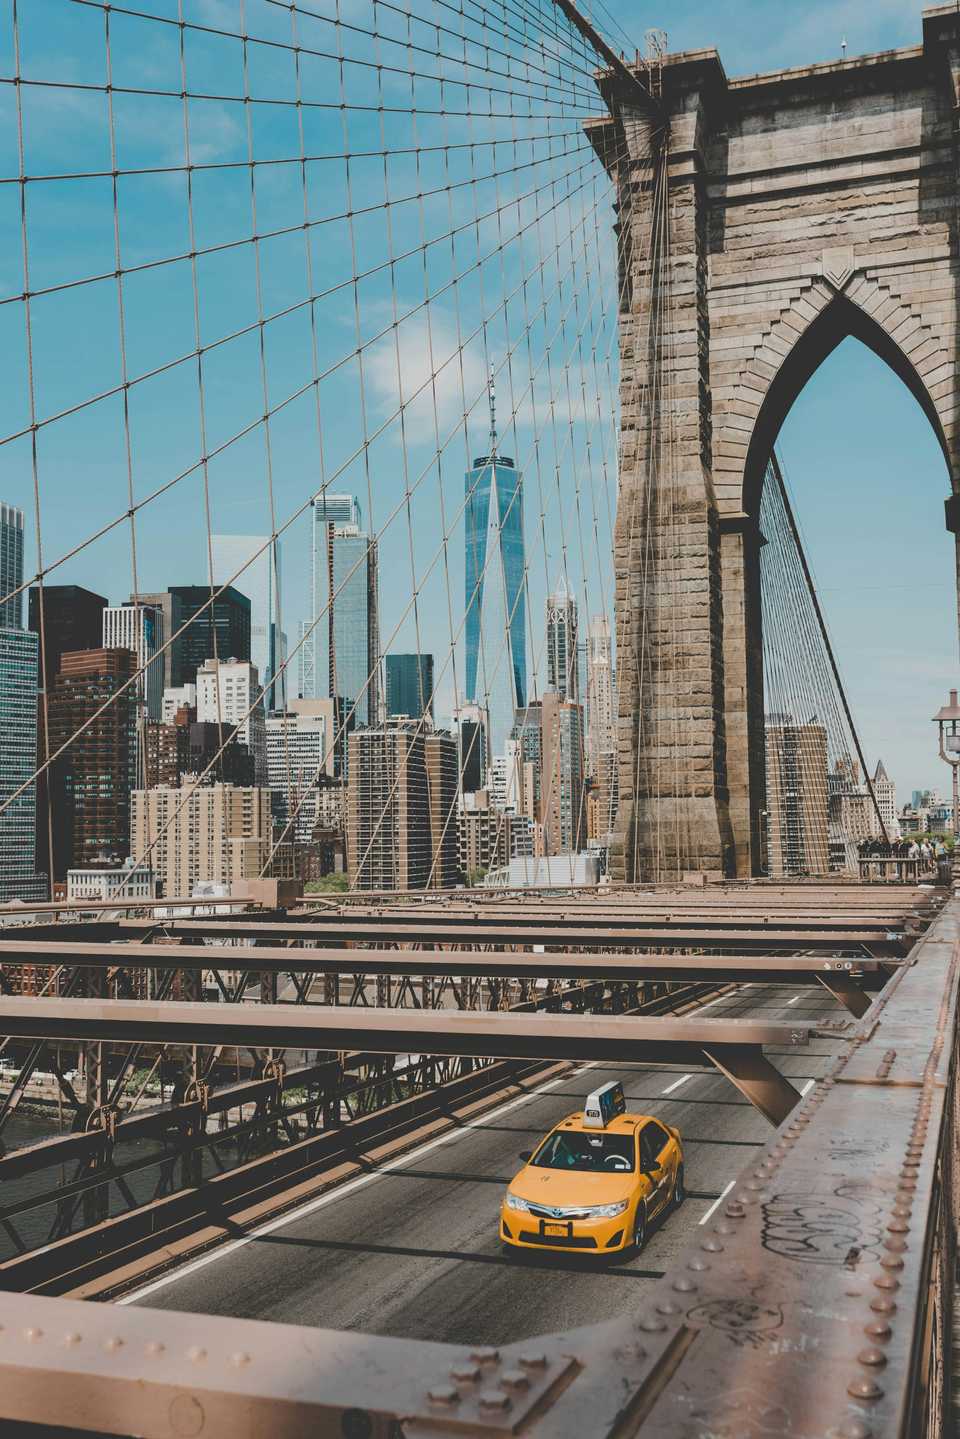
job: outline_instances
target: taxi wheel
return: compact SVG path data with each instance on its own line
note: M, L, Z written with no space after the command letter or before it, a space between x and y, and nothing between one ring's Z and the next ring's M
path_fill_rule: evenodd
M673 1193L673 1204L675 1208L679 1208L682 1204L686 1196L684 1177L684 1166L681 1164L678 1169L675 1181Z
M633 1240L633 1250L638 1253L644 1248L647 1230L647 1218L645 1206L642 1201L638 1205L635 1218Z

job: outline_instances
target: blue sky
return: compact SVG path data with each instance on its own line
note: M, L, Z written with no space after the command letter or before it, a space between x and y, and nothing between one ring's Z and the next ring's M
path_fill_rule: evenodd
M445 90L402 69L428 69L427 57L380 41L381 58L395 70L346 65L345 115L333 26L300 15L302 109L308 229L299 164L259 165L252 194L248 143L256 159L288 161L301 153L290 15L286 7L250 0L243 10L250 33L277 44L249 46L244 75L239 0L184 0L184 18L211 29L186 31L193 222L196 249L227 245L197 261L199 315L189 261L153 266L190 248L177 27L114 12L110 21L114 84L158 92L113 100L117 166L166 172L123 177L118 185L122 265L142 267L123 283L127 377L136 377L126 421L118 387L121 377L112 187L108 176L28 185L28 239L32 290L98 275L106 278L37 298L32 305L35 410L41 419L82 407L41 429L37 440L41 525L48 563L127 508L127 433L136 502L165 485L137 519L138 578L143 589L206 580L205 506L215 532L262 532L294 515L324 480L362 500L365 518L381 531L381 612L385 647L433 649L441 677L438 710L447 714L462 684L463 469L487 447L484 389L487 364L497 366L503 449L517 455L524 472L532 625L531 665L543 687L542 606L546 588L564 571L585 612L610 608L609 544L613 486L610 194L579 127L595 108L588 77L566 69L517 119L520 106L475 90L473 108L514 108L514 118L462 118L454 64ZM842 664L871 760L879 753L901 789L945 783L929 721L955 673L952 545L942 528L943 463L923 416L904 388L871 354L845 343L803 392L781 435L783 454ZM773 6L671 2L668 17L607 0L638 44L648 24L667 21L671 49L716 45L730 75L918 42L920 6L891 1ZM21 3L21 66L25 77L66 83L22 88L27 174L98 172L111 169L103 10L63 0ZM115 528L50 577L91 585L117 602L131 590L129 527ZM0 342L8 381L0 392L0 435L23 429L29 419L23 304L0 304ZM283 538L283 623L292 641L306 613L309 563L307 515L293 521ZM33 537L34 476L28 434L0 447L1 498L22 505ZM21 289L19 187L0 185L0 299ZM427 47L436 42L426 23L407 25L373 0L341 0L339 14L362 28ZM12 86L0 86L0 175L17 174L16 123ZM203 345L207 483L196 461L202 451L196 362L172 364L195 346L195 324ZM0 0L0 73L13 73L10 0ZM177 0L139 0L134 8L160 19L176 18ZM340 31L347 55L370 58L373 41L353 31ZM384 194L426 197L393 209L391 227L381 207ZM417 16L451 20L433 0L418 0ZM286 103L251 105L249 140L244 92ZM330 17L335 0L311 0L303 8ZM251 235L253 199L261 245L232 244ZM347 172L339 154L372 151ZM344 284L355 268L368 273L355 291ZM524 59L551 70L534 45ZM261 413L289 399L271 418L268 437ZM267 315L262 364L257 319Z

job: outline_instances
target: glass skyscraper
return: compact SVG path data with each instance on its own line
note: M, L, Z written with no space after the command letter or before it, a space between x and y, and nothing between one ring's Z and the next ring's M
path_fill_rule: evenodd
M38 636L27 630L16 628L0 628L0 801L5 800L35 773L37 763L38 677ZM32 784L0 814L0 900L25 899L45 899L47 895L46 879L36 874L37 806L37 785Z
M39 636L22 626L22 595L0 602L0 803L6 800L35 773L37 765L39 654ZM37 786L31 783L0 815L0 901L47 899L46 876L37 876ZM0 598L23 584L23 513L19 509L0 503Z
M5 598L23 584L23 571L24 519L22 510L0 502L0 627L18 630L22 628L23 594L17 594L11 598Z
M322 637L317 652L326 662L329 696L343 699L348 710L356 704L355 723L360 726L376 723L378 718L378 678L379 650L377 604L377 545L355 525L332 526L328 528L328 568L332 601L327 610L326 625L322 618L314 634ZM318 662L318 673L324 672Z
M481 704L489 713L491 752L499 753L512 725L515 711L526 704L526 605L522 475L511 458L496 453L494 443L491 455L479 457L465 476L465 511L466 701Z
M314 499L311 544L311 626L301 626L299 688L303 698L331 698L343 702L343 713L348 729L378 722L379 657L377 543L362 531L361 509L356 497L349 494L324 494Z
M419 720L425 715L433 718L434 658L432 654L417 653L395 654L385 655L386 713L388 717L405 716Z

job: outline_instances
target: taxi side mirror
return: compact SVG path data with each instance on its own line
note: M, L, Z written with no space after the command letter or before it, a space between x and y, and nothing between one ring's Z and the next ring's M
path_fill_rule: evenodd
M532 1151L526 1150L528 1151L520 1151L519 1156L520 1160L524 1162L529 1162L532 1157Z

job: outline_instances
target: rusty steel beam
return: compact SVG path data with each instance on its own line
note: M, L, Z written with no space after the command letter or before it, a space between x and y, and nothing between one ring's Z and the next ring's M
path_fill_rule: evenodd
M261 921L225 924L214 920L172 922L163 929L172 934L197 938L221 935L248 939L302 940L307 927L311 937L332 944L391 942L422 945L490 944L527 945L534 942L562 949L608 947L645 949L705 947L785 952L816 949L833 952L867 947L873 955L904 954L909 941L902 931L884 928L828 929L790 929L768 926L751 929L691 928L666 925L643 928L630 925L585 926L579 929L576 924L525 926L507 925L478 928L467 923L418 923L412 920L398 921L392 917L354 919L346 915L309 923ZM122 933L157 929L154 921L128 920L118 922Z
M874 1023L742 1174L734 1190L630 1316L497 1350L405 1341L145 1309L125 1309L17 1294L0 1298L0 1416L12 1422L76 1425L157 1439L192 1429L218 1439L287 1439L356 1433L382 1439L398 1432L447 1439L468 1433L506 1436L521 1431L531 1439L621 1439L733 1434L941 1435L948 1432L950 1308L956 1219L948 1156L953 1152L960 955L960 902L955 902L916 948L917 963L899 971L879 1005Z
M332 974L442 977L602 979L614 982L687 982L700 978L722 984L733 983L823 985L858 1018L870 1004L859 981L865 975L885 977L885 972L900 960L884 965L875 959L845 960L812 956L632 956L596 952L571 955L548 955L531 952L424 951L315 949L306 947L245 947L207 945L202 950L203 969ZM138 969L163 966L196 965L198 960L195 947L156 946L148 943L94 944L0 941L0 965L18 963L67 963L79 967Z
M388 926L410 924L444 926L457 929L490 928L523 930L571 923L585 929L648 930L677 925L692 929L790 931L814 933L898 929L915 920L911 913L899 911L889 916L833 913L828 916L791 912L779 917L764 911L753 913L732 909L728 911L670 910L623 912L607 912L603 905L575 911L553 910L545 912L523 908L460 909L380 910L359 913L352 909L339 914L318 916L312 911L301 920L287 916L283 921L273 921L270 915L231 917L209 916L209 923L229 928L238 924L300 923L311 929L335 924ZM169 921L172 925L207 922L186 917ZM120 919L119 924L152 922L144 919L130 921Z
M746 1046L759 1052L763 1046L799 1048L807 1044L815 1026L759 1023L749 1020L685 1019L479 1011L409 1010L285 1005L250 1006L115 1000L56 1000L0 997L0 1032L18 1037L107 1040L161 1043L250 1045L259 1048L304 1048L498 1058L599 1060L662 1063L716 1063L716 1055L730 1054L733 1065ZM790 1082L773 1070L767 1078L760 1109L769 1116L776 1109L769 1097L770 1086L778 1087L780 1107L787 1111L800 1097Z

